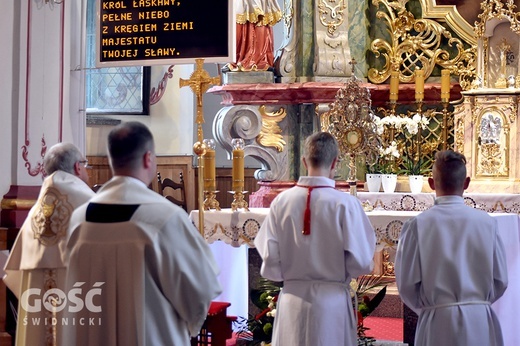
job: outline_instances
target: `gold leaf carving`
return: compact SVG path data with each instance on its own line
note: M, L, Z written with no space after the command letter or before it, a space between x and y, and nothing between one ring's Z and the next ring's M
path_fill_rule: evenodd
M257 137L257 141L262 145L266 147L272 147L277 148L278 152L282 152L286 143L282 135L281 136L282 131L278 125L279 122L283 120L286 116L286 112L284 108L280 108L278 111L270 113L271 112L267 112L265 106L262 105L259 109L259 111L262 117L262 128L259 135Z
M368 79L372 82L378 84L385 82L390 77L391 67L398 63L400 74L399 78L401 82L409 83L414 81L414 72L416 68L423 67L425 79L430 76L436 65L448 70L455 75L459 75L459 82L463 90L470 90L471 82L476 76L476 46L466 48L461 40L452 36L451 32L438 22L430 19L415 19L414 15L405 8L406 0L393 1L383 0L372 0L375 6L383 5L387 11L377 11L377 17L385 21L391 37L388 42L381 39L375 39L371 44L371 49L377 58L384 58L384 66L380 71L372 67L368 72ZM443 48L443 44L449 46L452 53Z

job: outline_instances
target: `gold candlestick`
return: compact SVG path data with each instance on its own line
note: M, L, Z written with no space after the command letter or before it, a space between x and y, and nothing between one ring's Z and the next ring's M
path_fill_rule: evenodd
M417 102L422 102L424 98L424 71L419 68L415 70L415 98Z
M242 191L244 187L244 148L243 150L244 144L243 139L234 139L232 144L233 148L232 157L232 191Z
M216 189L216 178L215 155L215 141L212 139L204 139L203 143L204 143L206 147L206 151L202 158L203 167L204 167L203 173L204 177L204 194L206 197L204 201L204 209L208 210L212 209L221 210L219 203L216 199L216 193L218 192Z
M390 84L390 89L389 100L394 102L398 100L399 84L399 71L391 71Z
M444 102L449 102L450 94L450 71L446 69L445 69L441 71L441 100L444 104Z
M196 97L197 111L196 121L197 125L197 143L196 141L193 147L193 151L198 158L198 194L197 192L199 211L199 232L204 238L204 220L203 171L202 157L206 151L206 147L203 142L203 133L202 124L204 123L203 108L203 95L209 88L212 84L219 85L220 83L220 77L210 77L209 73L203 69L204 59L195 59L196 63L196 67L189 79L180 79L179 84L180 88L187 86L192 90Z
M232 156L232 188L234 195L234 199L231 205L233 212L240 208L242 208L249 211L247 202L244 200L243 195L248 192L244 190L244 140L240 138L232 139L232 145L233 149Z

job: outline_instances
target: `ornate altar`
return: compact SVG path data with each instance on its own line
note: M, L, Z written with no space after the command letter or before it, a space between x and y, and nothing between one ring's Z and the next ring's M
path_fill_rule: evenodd
M520 77L518 68L520 63L520 12L516 12L516 7L513 1L486 0L482 4L483 11L479 16L480 20L475 27L477 42L477 77L473 82L470 90L463 92L463 103L455 109L455 148L464 153L468 160L468 173L472 179L469 191L487 192L520 193L520 125L518 121L518 106L520 99Z

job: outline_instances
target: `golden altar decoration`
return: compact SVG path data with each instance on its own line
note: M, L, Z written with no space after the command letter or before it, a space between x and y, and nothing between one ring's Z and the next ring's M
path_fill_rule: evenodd
M197 125L197 141L193 146L193 150L198 158L198 204L200 212L199 221L199 229L203 229L204 219L203 213L205 208L204 201L204 176L203 157L206 153L206 144L203 142L204 140L202 125L204 123L203 104L203 94L209 89L211 85L220 85L220 77L211 77L208 72L204 68L204 59L200 59L195 59L195 69L188 79L179 79L179 85L181 88L187 86L192 90L196 97L197 108L195 121Z
M427 125L414 132L400 131L398 126L389 125L381 137L385 148L395 141L400 155L395 164L395 171L407 171L406 166L402 164L408 160L427 169L432 166L434 153L438 150L454 149L454 129L453 106L458 100L450 102L450 92L456 77L463 90L468 90L476 77L476 68L477 52L470 25L462 20L455 6L438 6L434 0L421 0L422 18L417 18L407 4L409 0L371 0L377 11L376 16L383 22L388 32L388 37L375 38L372 42L370 48L378 63L367 72L369 81L376 84L389 83L390 91L389 101L386 106L377 108L376 114L387 123L401 123L406 120L419 119L426 119ZM399 102L399 83L408 84L415 84L415 105L410 107ZM436 95L437 101L431 99L424 103L425 82L440 84L440 94Z
M518 105L520 101L520 14L513 1L484 0L481 5L482 12L479 16L480 21L475 25L475 36L477 40L477 76L470 90L462 92L464 102L455 108L454 122L455 130L455 148L468 158L468 173L472 180L468 190L484 192L520 193L520 125L518 121Z
M370 92L367 88L362 86L360 81L355 76L352 71L352 78L346 83L344 87L338 90L335 100L330 106L330 110L321 115L321 129L330 133L337 139L341 160L348 160L349 168L348 182L350 189L350 193L355 196L357 195L356 166L357 157L363 157L368 164L372 165L376 163L381 142L374 119L375 115L372 113ZM354 70L355 65L355 61L351 62Z

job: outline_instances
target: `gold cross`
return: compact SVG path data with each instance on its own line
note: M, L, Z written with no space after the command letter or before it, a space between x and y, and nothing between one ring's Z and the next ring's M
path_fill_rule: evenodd
M201 125L204 123L203 111L203 104L202 97L205 92L209 89L211 85L220 85L220 77L210 77L209 73L203 69L204 59L195 59L196 67L194 71L191 75L189 79L182 79L181 77L179 84L181 88L188 85L196 96L197 102L197 111L196 122L198 125L197 133L198 131L198 141L202 143L203 140L202 127Z
M353 57L352 59L349 63L352 67L352 75L354 75L355 70L355 66L357 63L355 59Z

